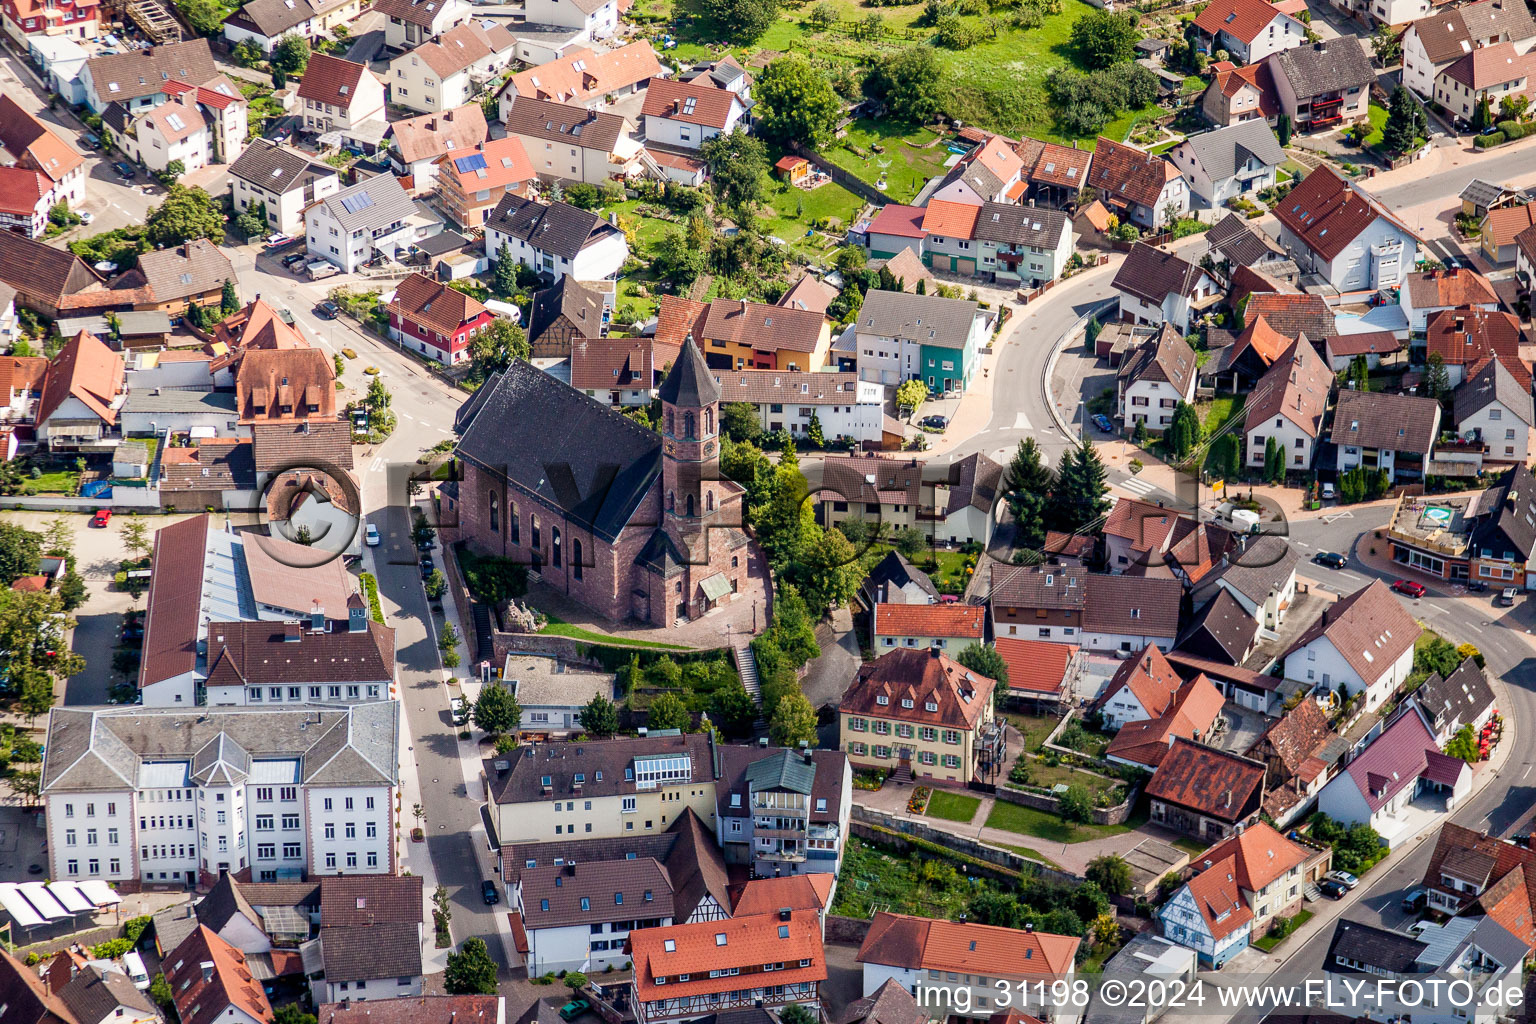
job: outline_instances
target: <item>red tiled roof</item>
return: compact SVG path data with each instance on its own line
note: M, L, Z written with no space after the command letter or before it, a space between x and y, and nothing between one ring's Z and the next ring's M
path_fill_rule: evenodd
M876 913L856 958L859 963L915 969L978 973L1014 977L1025 975L1060 975L1070 972L1081 938L974 923L963 923L884 912Z
M11 585L10 590L24 592L40 592L48 589L49 577L38 575L30 575L17 578Z
M901 648L893 650L862 666L855 680L844 694L839 709L839 713L887 719L898 719L929 725L973 729L981 719L984 708L990 705L996 684L994 680L964 667L937 649L923 650Z
M1189 880L1187 887L1214 939L1218 942L1253 921L1253 914L1239 891L1236 881L1234 858L1230 858L1216 863Z
M1265 766L1241 757L1177 737L1146 787L1147 796L1180 806L1219 820L1235 822L1257 807L1257 797L1264 779Z
M1415 234L1362 189L1343 178L1329 166L1323 165L1315 169L1278 204L1274 211L1281 223L1313 251L1326 260L1333 260L1378 218L1384 218L1414 238Z
M1378 355L1387 355L1401 350L1403 344L1391 331L1378 331L1352 335L1333 335L1324 339L1325 351L1333 356Z
M1277 116L1280 111L1279 99L1269 62L1265 61L1240 68L1234 68L1228 65L1226 69L1216 70L1217 65L1211 65L1215 75L1212 87L1219 90L1223 96L1230 98L1236 95L1245 87L1254 89L1259 94L1259 111L1267 119Z
M922 207L906 206L895 204L886 204L870 223L869 232L874 233L917 238L925 238L926 232L923 226L927 211Z
M68 341L49 366L44 379L42 394L35 421L42 425L70 397L74 397L108 425L116 423L117 411L110 404L124 389L125 368L122 358L94 336L82 331L76 337Z
M386 307L392 312L416 324L428 327L441 335L450 336L489 311L475 298L417 272L406 278L397 286L394 298Z
M1194 25L1212 37L1221 32L1250 45L1257 37L1280 13L1273 5L1263 0L1213 0L1194 20Z
M1524 340L1518 319L1506 312L1475 309L1451 309L1432 314L1427 322L1427 357L1439 354L1446 365L1469 366L1484 358L1497 358L1526 392L1532 389L1532 377L1529 365L1520 357L1519 348Z
M925 234L967 240L973 237L976 222L980 213L980 207L972 205L944 200L932 200L926 208L922 224Z
M373 74L366 66L324 53L316 53L311 56L299 85L297 96L344 109L350 109L359 92L358 86L364 76Z
M735 92L710 86L708 76L701 76L689 83L663 78L652 78L646 85L641 115L684 122L724 130L730 122L732 113L742 105Z
M795 911L810 911L819 913L827 907L834 879L830 873L814 873L758 878L730 887L731 912L734 917L747 917L757 915L773 915L785 907Z
M1252 320L1248 327L1238 335L1234 347L1233 359L1245 350L1251 348L1266 367L1273 364L1283 353L1293 339L1288 338L1273 329L1264 316L1260 315Z
M641 40L601 54L585 48L571 50L555 61L525 70L512 77L502 91L515 90L515 95L569 102L582 102L641 83L661 74L662 68L649 41Z
M0 212L30 218L37 210L39 204L55 185L43 172L17 166L2 166L0 170Z
M1056 694L1061 691L1065 676L1072 659L1079 653L1079 647L1075 645L999 636L994 643L1008 668L1008 689L1036 693Z
M232 1009L241 1011L258 1021L272 1020L273 1011L260 983L254 979L246 963L245 955L206 926L199 924L192 934L165 957L165 975L173 993L179 1019L187 1024L212 1024ZM204 963L212 963L212 972L205 977L202 967Z
M1105 753L1144 765L1155 766L1162 762L1174 737L1206 738L1225 701L1220 692L1204 674L1200 674L1179 689L1168 711L1160 717L1124 725L1111 742Z
M983 606L958 603L942 604L880 604L876 606L874 632L876 636L907 636L981 639L984 633L985 610Z
M1159 648L1149 645L1136 658L1123 662L1112 677L1104 692L1094 704L1101 708L1123 688L1129 688L1149 717L1158 718L1167 712L1183 682Z
M1120 200L1151 207L1156 205L1169 178L1179 173L1163 158L1101 136L1097 140L1090 176L1090 185Z
M1233 859L1235 880L1242 889L1256 893L1307 859L1307 851L1282 835L1267 823L1261 821L1217 844L1192 860L1196 868L1207 863L1214 864Z
M1103 530L1104 535L1129 540L1135 551L1160 551L1172 533L1179 518L1176 512L1158 503L1122 497L1117 500L1107 517Z
M691 337L696 341L702 340L701 328L709 309L709 304L671 294L664 294L660 300L655 338L657 342L680 346Z
M732 991L744 984L740 976L724 974L726 967L756 968L765 963L784 963L785 969L773 973L772 983L785 985L824 981L828 976L818 916L814 911L791 912L790 920L782 923L776 913L635 930L630 937L637 995L642 1002ZM715 969L722 972L718 978L708 977ZM685 982L676 980L685 973L691 978ZM810 961L808 966L800 967L801 960ZM658 986L656 978L668 979Z

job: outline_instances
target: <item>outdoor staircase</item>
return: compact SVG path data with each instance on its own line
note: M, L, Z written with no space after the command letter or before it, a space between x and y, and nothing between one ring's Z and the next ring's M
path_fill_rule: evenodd
M761 698L759 677L755 665L755 659L750 647L745 641L738 640L733 642L732 649L737 669L744 687L756 703L761 707Z
M1318 886L1314 883L1308 883L1303 892L1303 897L1306 902L1316 902L1322 899L1322 893Z
M896 767L889 775L889 780L895 783L911 783L913 778L910 767Z

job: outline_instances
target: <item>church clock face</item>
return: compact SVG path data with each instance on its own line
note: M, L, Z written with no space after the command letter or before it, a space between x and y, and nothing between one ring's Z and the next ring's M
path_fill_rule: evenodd
M670 440L666 442L665 448L667 455L673 455L676 451L676 446L675 442Z
M706 457L715 455L715 446L714 442L707 442L704 446L703 452Z

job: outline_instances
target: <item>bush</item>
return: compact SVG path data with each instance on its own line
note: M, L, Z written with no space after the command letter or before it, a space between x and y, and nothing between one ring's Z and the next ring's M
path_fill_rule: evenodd
M1486 148L1499 145L1506 141L1505 135L1500 132L1496 131L1490 134L1477 136L1474 140L1474 146L1477 148Z
M1498 133L1502 135L1508 140L1516 140L1523 137L1527 134L1526 127L1515 121L1500 121L1497 125Z

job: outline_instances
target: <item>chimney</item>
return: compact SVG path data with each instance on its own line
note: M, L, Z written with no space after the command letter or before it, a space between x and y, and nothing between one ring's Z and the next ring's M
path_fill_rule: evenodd
M325 631L326 620L323 607L317 598L312 603L310 618L311 631L317 633Z
M930 656L935 659L939 659L941 652L939 648L935 646L930 648Z
M1033 921L1025 922L1024 931L1027 933L1033 933Z
M769 741L768 737L764 736L765 737L760 737L758 742L759 748L767 748Z
M642 726L637 729L637 733L640 738L645 738L648 734L648 728L643 726Z
M214 972L215 964L211 961L205 961L200 963L202 978L204 983L211 981Z
M811 750L807 749L803 751L804 756L804 760L807 765L814 765L814 756Z
M295 643L301 641L301 623L296 620L288 620L283 623L284 633L284 642Z
M747 311L747 300L743 298L739 300L740 306L740 312L744 315Z

